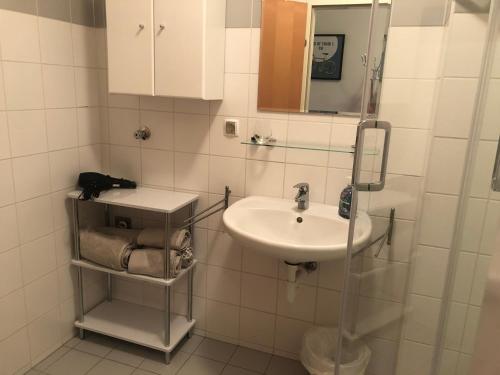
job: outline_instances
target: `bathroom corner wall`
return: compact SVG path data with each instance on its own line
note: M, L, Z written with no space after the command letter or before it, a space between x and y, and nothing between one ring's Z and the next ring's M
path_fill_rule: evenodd
M21 373L43 358L74 335L73 323L75 316L74 275L69 263L72 249L66 193L74 187L79 171L102 169L100 114L101 94L99 90L99 76L105 64L96 43L92 1L67 0L1 0L0 6L0 374Z

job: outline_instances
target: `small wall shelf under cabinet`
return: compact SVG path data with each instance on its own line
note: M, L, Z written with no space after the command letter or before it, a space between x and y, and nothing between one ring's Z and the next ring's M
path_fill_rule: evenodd
M166 356L166 363L170 362L170 354L184 337L192 334L196 322L192 317L193 272L197 263L195 259L189 267L184 269L174 278L158 278L128 273L127 271L118 271L90 262L80 257L80 199L80 191L74 191L68 194L73 203L74 251L74 258L71 264L77 268L78 276L78 318L74 325L80 330L80 337L84 338L85 331L91 331L137 344L164 352ZM109 216L109 206L125 207L156 212L164 215L165 225L165 254L170 254L170 237L173 231L171 215L186 207L190 218L194 213L194 206L198 199L198 195L138 187L134 189L116 189L101 193L100 197L93 200L94 204L101 204L105 206L105 213ZM118 276L132 280L154 284L165 288L164 311L145 306L114 299L112 295L112 276ZM88 311L84 307L83 268L107 274L108 279L107 298ZM186 316L171 313L170 303L171 289L177 282L187 277L188 292ZM165 256L165 275L170 275L170 256ZM193 224L189 228L193 233Z

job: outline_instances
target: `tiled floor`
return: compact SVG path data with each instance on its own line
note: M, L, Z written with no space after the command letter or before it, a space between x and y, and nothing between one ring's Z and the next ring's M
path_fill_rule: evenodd
M39 375L43 374L54 375L155 375L257 375L261 374L272 375L308 375L306 371L299 362L288 359L222 342L197 336L185 341L172 356L171 364L167 366L164 362L164 354L125 342L98 335L90 335L83 341L77 338L72 339L32 369L25 374L30 375Z

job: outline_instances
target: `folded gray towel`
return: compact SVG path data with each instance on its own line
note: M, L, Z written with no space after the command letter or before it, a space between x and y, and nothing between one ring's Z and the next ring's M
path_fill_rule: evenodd
M114 236L119 237L124 239L131 243L137 244L137 240L139 235L142 231L139 229L127 229L112 227L100 227L96 228L96 231L112 236Z
M159 278L163 278L165 273L164 271L165 265L165 250L148 248L146 249L135 249L130 256L128 267L128 272L132 274L137 274L150 276ZM175 278L181 270L182 262L181 256L175 251L170 251L170 278Z
M134 244L128 241L127 239L95 231L83 230L80 233L80 253L83 258L98 264L115 270L122 271L127 267L128 259L133 248Z
M165 230L157 228L144 228L140 233L137 239L138 245L146 247L159 248L163 249L165 246ZM170 246L172 250L183 250L189 247L191 243L191 234L189 230L183 229L178 229L173 232L170 238Z

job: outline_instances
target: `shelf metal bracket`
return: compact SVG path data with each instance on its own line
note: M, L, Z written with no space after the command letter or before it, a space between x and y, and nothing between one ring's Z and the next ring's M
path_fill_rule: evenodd
M193 226L195 224L213 215L218 212L226 210L229 206L229 199L231 192L229 186L225 186L225 191L224 198L207 208L196 214L195 214L184 220L184 225L179 228L182 229ZM217 207L221 205L221 207Z

